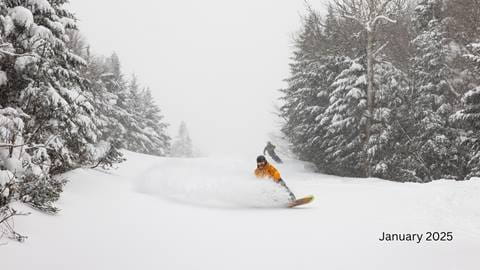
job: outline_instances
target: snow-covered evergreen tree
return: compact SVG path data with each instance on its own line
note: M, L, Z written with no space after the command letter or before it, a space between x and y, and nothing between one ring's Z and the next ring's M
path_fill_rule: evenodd
M142 131L145 136L149 138L153 145L148 149L148 154L163 156L167 155L168 151L170 147L170 142L171 138L167 135L166 130L168 126L164 121L164 117L159 107L155 102L150 89L146 88L147 89L142 90L139 97L142 105L138 113L144 117L142 119L144 127Z
M63 7L66 1L2 1L0 5L0 55L1 59L0 66L0 105L4 119L2 126L4 132L2 142L10 145L1 147L4 154L2 158L2 169L9 171L14 177L15 192L14 197L43 210L55 213L57 209L50 204L58 198L64 183L51 177L51 173L62 172L83 163L88 158L89 144L94 142L99 131L92 123L93 111L90 103L82 96L85 80L79 74L79 67L86 63L83 59L69 50L65 43L68 38L65 34L67 30L76 28L74 16ZM16 131L12 132L12 123L16 123Z
M370 139L366 146L367 150L367 158L370 160L372 176L399 181L419 181L420 179L411 174L411 161L416 159L416 154L407 151L405 145L409 140L404 131L403 124L404 120L409 118L410 110L410 89L408 75L389 62L384 61L380 61L375 67L374 85L376 86L375 107L372 117L372 123Z
M405 85L405 78L403 73L390 64L379 61L374 83L378 98L385 99L377 102L374 108L373 121L371 129L371 139L367 143L366 136L366 118L368 114L365 108L366 94L366 71L365 54L354 60L346 55L358 55L362 47L346 49L336 45L342 38L343 32L360 31L355 25L347 24L348 20L337 18L331 6L324 24L318 20L305 21L304 32L314 28L318 32L315 46L301 46L302 42L309 41L308 35L299 35L296 41L299 45L294 53L294 61L291 65L291 77L287 80L289 87L283 91L285 104L282 108L282 116L287 120L282 130L293 144L293 149L302 159L314 162L320 171L334 174L360 176L365 175L364 170L369 152L369 160L380 162L377 158L382 157L397 130L387 124L387 115L393 115L398 109L387 107L395 103L385 101ZM312 21L316 22L317 28L307 27ZM380 170L374 170L375 175L380 176ZM378 168L386 166L379 166L375 163L372 167ZM384 128L388 126L388 137Z
M106 67L102 59L91 56L87 50L85 57L88 65L82 71L83 75L89 81L85 95L91 103L95 110L95 115L94 122L101 132L97 140L96 144L91 146L90 157L93 167L101 166L104 168L110 167L117 163L124 161L123 155L120 151L122 145L121 141L122 127L117 117L118 113L118 109L115 104L118 97L114 94L108 91L107 87L108 77Z
M35 148L44 149L44 147L26 144L23 137L24 119L29 117L19 109L7 107L0 110L0 169L2 177L0 190L4 188L3 201L7 202L11 199L18 199L34 207L44 211L53 213L59 210L51 204L56 201L62 191L65 181L53 178L49 173L49 158L46 150L35 151L31 155L28 148Z
M324 137L319 139L323 141L326 162L335 166L335 173L342 175L356 176L363 175L362 170L365 166L366 158L364 149L365 145L366 111L367 107L366 98L366 71L360 59L352 60L347 58L345 61L346 68L337 76L331 86L333 91L330 95L330 103L323 116L321 123L327 130Z
M150 90L141 88L135 76L129 81L125 81L124 76L121 71L121 65L118 55L114 54L106 60L106 65L108 72L103 75L108 81L106 84L107 91L115 96L115 117L121 127L120 139L122 147L129 150L143 153L163 156L167 154L168 149L170 146L170 139L165 131L167 124L163 122L163 116L158 106L154 101L152 96Z
M330 57L322 57L317 61L313 61L300 72L300 76L294 76L289 79L289 91L295 90L292 96L285 96L289 98L293 97L296 103L289 103L290 99L284 99L287 102L283 109L288 108L290 109L283 111L285 118L289 120L284 127L284 133L288 135L293 146L294 152L303 160L314 162L320 171L327 173L335 173L335 165L330 163L326 157L327 153L326 150L328 143L325 139L328 135L328 115L333 89L332 84L341 71L346 67L345 58L341 57L332 56ZM290 128L293 132L285 133ZM305 71L308 76L303 76Z
M295 49L293 61L290 65L291 75L287 80L288 86L286 89L282 89L284 105L280 108L281 114L285 121L282 131L291 142L293 146L293 151L303 160L311 160L317 157L314 145L316 141L307 141L314 137L315 132L313 124L316 118L319 114L323 113L328 105L329 91L327 81L336 76L329 71L330 60L321 58L321 49L328 47L322 43L327 40L322 38L321 22L318 14L312 12L308 16L304 18L304 27L299 33L295 40Z
M93 57L85 41L77 30L76 18L68 9L67 0L7 0L0 2L0 220L5 221L17 213L8 204L13 201L19 200L45 212L54 213L59 210L52 204L60 197L65 181L53 175L82 166L106 168L123 161L122 146L134 151L160 155L166 155L170 138L165 133L166 126L159 108L154 102L150 90L141 88L135 79L130 84L122 73L119 57L115 54L108 58ZM15 239L22 240L22 236L9 231Z
M466 132L462 136L462 142L468 150L469 154L468 164L467 162L468 173L467 178L474 176L480 176L480 138L479 134L480 126L480 43L473 43L469 45L470 52L464 57L473 63L474 67L472 70L478 79L477 83L472 85L472 88L464 95L463 100L464 108L456 113L453 118L454 121L467 125L463 126Z
M478 13L473 2L468 0L469 10L462 8L446 10L446 6L452 7L458 0L420 0L411 7L406 1L360 1L340 0L330 7L325 20L316 25L317 38L314 46L296 46L292 60L289 87L282 91L284 104L280 115L286 120L282 130L290 141L294 151L302 159L314 162L320 171L342 175L365 176L370 175L400 181L413 181L422 182L442 178L463 179L474 168L469 146L476 140L469 136L477 130L466 126L466 119L475 115L467 115L468 110L473 111L478 78L472 63L478 60L471 44L480 25L468 25L467 21L476 22L471 15ZM368 93L372 94L367 111L363 105ZM305 21L302 30L314 29ZM376 8L387 2L391 5L383 9ZM468 94L461 103L461 97L470 90ZM402 37L397 37L398 32L391 29L398 29ZM458 118L451 117L456 111ZM303 39L310 42L315 39ZM370 38L365 32L372 34Z
M76 18L67 8L68 1L38 0L14 1L0 1L0 199L0 213L8 213L8 203L13 200L20 200L36 208L49 212L59 211L51 204L58 199L65 181L52 176L80 166L107 167L124 160L119 149L131 142L139 142L140 148L131 147L131 150L160 155L164 155L169 146L169 138L164 130L166 126L149 90L143 90L138 86L128 85L121 72L119 56L114 55L106 60L93 57L77 30Z
M67 30L76 28L74 16L66 10L62 5L68 1L30 1L22 5L16 1L7 1L8 13L2 19L8 27L4 29L4 40L11 45L4 54L6 67L6 74L10 83L6 86L8 97L2 101L8 104L17 104L31 118L26 122L25 131L28 135L27 141L43 145L43 148L27 149L31 154L48 149L50 160L50 172L61 172L77 166L88 158L89 145L96 141L99 131L92 121L94 114L92 105L84 98L85 82L79 72L79 67L87 64L82 58L72 52L66 45L68 38L66 34Z
M178 134L175 140L172 145L171 152L171 156L176 157L193 157L193 148L191 139L185 122L182 121L179 128Z
M375 55L382 47L377 48L377 43L378 25L385 23L397 23L392 16L403 8L404 1L378 0L374 1L370 0L332 0L338 13L345 19L350 19L361 25L366 36L366 41L363 45L365 49L366 70L367 74L366 78L367 86L366 92L367 102L367 109L368 113L365 129L366 142L370 141L370 137L372 132L372 118L375 108L375 90L374 86L375 66ZM370 168L371 166L370 161L367 157L364 167L366 176L371 176Z
M455 178L464 174L463 162L465 157L460 148L459 134L457 129L450 124L449 118L458 106L462 94L458 91L464 87L464 83L456 70L452 68L453 61L458 56L451 47L452 43L447 37L445 25L442 16L443 12L442 1L421 1L416 10L415 22L417 22L417 29L418 35L413 41L417 53L413 59L414 89L412 100L412 121L407 132L412 139L410 147L411 151L416 151L423 161L416 170L418 176L425 180L444 178Z

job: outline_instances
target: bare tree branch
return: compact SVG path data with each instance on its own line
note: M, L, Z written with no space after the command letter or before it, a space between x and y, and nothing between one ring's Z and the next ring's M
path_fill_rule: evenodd
M343 17L354 20L364 27L365 30L367 30L367 26L365 22L361 21L361 20L354 16L344 14L343 16L342 14Z
M386 42L386 43L376 50L373 54L373 56L375 56L383 50L389 43L389 41Z
M388 18L389 17L382 15L377 16L375 19L374 19L372 23L374 27L378 21L382 19L392 23L396 23L398 21Z

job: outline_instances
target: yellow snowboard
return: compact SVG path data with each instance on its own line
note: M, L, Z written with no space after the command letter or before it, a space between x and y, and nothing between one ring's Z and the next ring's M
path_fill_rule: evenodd
M309 203L314 199L314 197L313 195L309 195L309 196L304 197L296 200L290 203L288 206L290 208L301 205Z

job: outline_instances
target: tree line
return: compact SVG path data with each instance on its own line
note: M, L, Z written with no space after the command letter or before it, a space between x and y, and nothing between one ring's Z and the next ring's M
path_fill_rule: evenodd
M161 111L153 100L151 90L141 86L135 77L128 78L122 73L120 59L115 53L107 57L93 55L78 30L76 17L67 7L68 0L0 0L0 229L0 236L6 234L21 241L24 237L14 232L7 220L19 213L8 205L13 201L21 201L45 212L54 213L59 210L52 204L60 195L66 180L53 176L72 169L82 167L110 167L124 160L120 148L138 152L162 156L166 155L170 146L170 139L165 130L167 126Z
M301 27L294 40L294 49L290 65L290 75L286 80L288 86L281 90L283 104L279 114L284 120L282 131L292 144L293 151L303 160L312 162L320 172L342 176L375 177L397 181L427 182L438 179L468 179L479 174L480 164L479 140L480 96L480 6L477 0L331 0L325 13L321 13L308 6Z

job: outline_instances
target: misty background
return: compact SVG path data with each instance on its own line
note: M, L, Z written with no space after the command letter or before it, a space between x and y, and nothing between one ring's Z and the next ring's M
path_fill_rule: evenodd
M79 27L95 53L108 55L115 51L122 60L122 69L127 74L135 74L143 84L150 87L155 99L165 116L165 121L170 124L169 135L174 137L182 120L186 122L194 145L204 154L256 154L262 150L270 132L279 130L279 119L276 115L275 103L280 94L277 90L286 86L282 79L288 77L293 33L297 31L301 23L300 15L305 9L305 2L300 0L292 1L223 1L219 0L195 1L155 1L139 0L133 5L127 2L110 0L99 1L83 0L69 3L79 19ZM316 7L323 7L320 0Z

